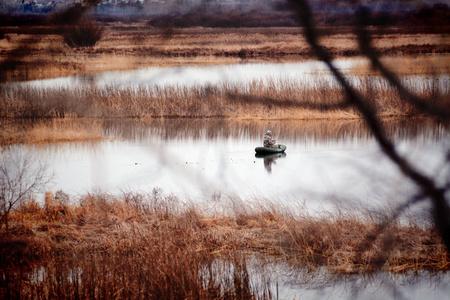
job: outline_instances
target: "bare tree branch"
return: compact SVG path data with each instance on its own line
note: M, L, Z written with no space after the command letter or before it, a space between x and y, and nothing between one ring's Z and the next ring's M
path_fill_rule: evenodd
M0 229L5 224L8 231L8 217L10 212L24 199L28 196L43 189L52 179L53 175L47 173L48 166L38 161L35 161L31 155L15 150L3 150L0 154L0 225Z
M359 11L359 21L356 30L359 46L362 53L364 55L369 59L373 68L380 71L382 75L392 86L396 88L402 99L410 103L422 111L424 111L434 116L446 119L450 119L450 107L434 104L429 100L423 99L415 95L405 88L396 75L392 72L380 61L379 56L372 45L372 40L365 26L365 21L368 17L366 11Z
M361 113L372 132L382 151L393 161L406 177L410 178L414 182L421 188L424 194L431 199L433 206L434 223L440 234L448 250L450 250L450 209L445 194L445 189L437 187L434 181L418 171L403 157L397 152L395 146L388 138L381 123L377 117L374 109L348 82L340 71L336 68L332 62L332 57L325 48L320 45L318 39L318 34L313 20L311 8L306 0L290 0L291 6L304 26L304 33L307 41L318 58L325 63L331 72L344 89L347 96L347 101L357 109Z

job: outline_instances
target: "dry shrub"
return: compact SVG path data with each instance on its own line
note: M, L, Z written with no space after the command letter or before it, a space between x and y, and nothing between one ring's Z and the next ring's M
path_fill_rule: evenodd
M405 272L411 270L425 269L430 270L449 270L448 260L449 255L439 235L432 227L424 228L415 225L407 226L394 223L387 228L381 229L377 223L368 219L341 216L325 219L306 218L300 219L291 217L286 219L285 228L281 246L289 262L293 265L307 266L309 270L315 270L326 265L331 271L345 274L362 273L371 273L381 270L395 272Z
M90 19L81 19L74 25L67 26L63 34L64 41L68 46L73 48L78 47L92 47L102 38L103 28L97 24L94 20Z

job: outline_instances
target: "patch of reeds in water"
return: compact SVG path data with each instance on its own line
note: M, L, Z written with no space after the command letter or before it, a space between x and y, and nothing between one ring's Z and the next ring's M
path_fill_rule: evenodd
M366 274L380 270L398 272L425 270L448 271L450 266L448 252L434 229L426 226L392 224L386 231L378 232L375 218L338 213L315 218L303 211L294 212L263 201L244 202L237 199L213 199L210 206L203 207L155 191L149 195L126 193L121 196L98 194L83 196L75 205L63 192L47 193L44 206L32 201L25 203L12 214L8 232L2 227L0 242L0 298L67 299L93 298L168 299L264 299L276 298L265 267L269 261L281 261L298 270L306 269L312 271L325 267L332 273L341 274L361 273Z
M104 138L102 131L102 125L100 121L92 120L76 120L78 121L63 119L46 119L32 122L26 122L25 120L17 121L6 120L0 121L0 145L4 146L12 144L31 144L50 143L73 142L96 141Z
M359 118L358 113L353 108L343 104L343 91L335 85L330 85L328 81L320 80L311 86L298 81L286 80L256 81L249 84L220 84L213 86L197 86L191 87L169 86L162 87L130 86L125 87L113 86L102 87L93 85L70 88L45 88L8 84L0 86L0 118L42 118L89 117L103 118L114 117L149 118L211 118L215 117L249 119L352 119ZM388 84L378 77L356 79L361 95L365 95L381 116L415 116L421 114L410 105L400 100L399 96ZM436 86L424 84L418 92L420 96L445 105L449 99L448 90L442 91L436 90Z

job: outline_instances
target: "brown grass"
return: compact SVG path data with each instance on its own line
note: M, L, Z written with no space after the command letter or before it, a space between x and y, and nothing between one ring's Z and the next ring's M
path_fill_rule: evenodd
M182 87L167 86L163 88L155 87L148 89L143 87L135 88L129 87L122 89L111 87L105 88L93 86L80 87L72 89L60 88L23 87L11 85L0 86L0 118L46 118L85 117L106 118L110 117L135 118L213 118L264 119L352 119L361 117L352 107L341 106L343 94L341 89L332 87L325 81L318 80L312 88L300 82L284 80L275 82L254 82L247 85L229 85ZM380 117L400 117L421 115L412 106L400 100L396 92L379 78L363 77L358 83L360 92L368 97ZM436 91L433 85L425 85L420 95L445 106L448 101L448 97Z
M192 139L196 140L205 138L210 139L227 139L231 137L242 136L259 139L262 133L271 128L288 143L312 139L318 141L326 141L334 139L343 134L348 137L367 139L372 135L362 119L336 120L324 120L320 119L312 120L259 120L249 119L243 120L216 118L188 119L184 118L166 119L145 119L141 120L131 119L82 119L10 120L1 121L1 145L7 145L19 143L39 143L44 140L50 141L48 136L61 135L60 139L52 138L53 142L64 141L94 141L100 138L124 139L128 140L139 139L143 136L162 136L168 139ZM401 139L406 136L418 138L423 130L431 130L437 125L436 120L425 118L413 118L409 119L397 118L383 119L383 125L388 136L393 139ZM29 131L33 131L33 127L38 127L43 134L36 140L31 138ZM438 123L445 128L449 126L445 123ZM74 135L79 139L69 138ZM66 130L74 134L65 133ZM402 128L409 128L403 131Z
M408 56L399 55L397 56L390 56L382 57L381 60L391 71L398 75L425 75L450 74L450 55L430 55ZM350 70L350 74L361 75L379 75L379 73L373 70L368 62L362 62Z
M449 271L449 256L436 231L427 226L394 224L385 231L376 232L377 222L367 214L359 216L340 213L314 217L302 211L288 211L276 205L262 202L242 202L238 200L214 200L210 208L183 202L171 196L164 196L157 190L149 195L127 193L121 196L89 195L82 197L76 205L62 192L46 194L44 206L30 200L11 215L10 231L1 231L0 292L1 297L48 298L72 299L77 298L215 299L220 298L241 299L270 298L270 290L263 265L272 260L286 262L295 269L316 270L325 266L331 273L342 274L357 273L366 274L381 270L397 273L412 270ZM374 232L376 237L371 247L363 247Z
M95 141L104 139L100 122L93 120L89 121L85 120L50 119L48 120L42 120L35 122L24 122L24 120L11 122L4 120L0 122L0 145L21 144L23 143L28 144L53 143Z
M7 28L11 31L4 34L8 37L0 41L0 53L5 53L19 61L18 67L11 70L5 70L4 76L6 81L39 79L53 77L113 70L124 70L156 65L205 64L235 63L245 61L298 61L314 58L300 28L214 28L160 29L146 26L145 22L127 25L111 23L106 26L101 40L93 47L72 49L65 45L62 36L55 34L38 34L38 28L31 34L22 29ZM383 28L385 34L374 32L374 46L381 54L392 55L415 55L437 53L448 53L450 49L449 41L440 34L405 33L393 28ZM356 38L351 27L341 27L339 28L325 28L329 33L325 34L321 41L336 57L360 56ZM23 49L22 45L27 45L25 53L19 53ZM5 62L0 57L0 63Z

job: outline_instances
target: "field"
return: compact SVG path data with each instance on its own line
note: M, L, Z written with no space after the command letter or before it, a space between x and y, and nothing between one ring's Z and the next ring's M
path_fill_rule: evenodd
M126 70L149 66L169 66L191 64L223 64L247 62L279 62L300 61L314 58L300 28L157 28L149 27L145 23L131 24L106 24L102 37L94 47L80 48L71 48L66 45L59 29L51 27L33 28L7 28L3 30L5 38L0 41L0 61L3 81L28 80L97 72L112 70ZM450 43L447 36L440 31L436 33L399 30L395 28L373 29L373 45L382 56L416 56L432 54L448 54L450 50ZM337 57L354 57L361 54L357 44L357 39L351 27L341 27L322 30L322 43ZM443 62L436 65L434 71L427 68L419 70L414 66L399 69L403 73L419 72L424 73L434 72L447 74L449 70L449 58L444 55Z
M275 80L267 82L257 81L247 84L182 87L172 86L148 88L144 86L140 87L104 87L88 86L76 88L50 88L11 86L7 85L0 87L1 107L0 118L138 118L142 119L157 118L222 118L245 119L351 119L362 118L354 108L343 105L344 94L341 88L327 85L327 81L318 79L312 87L297 80ZM359 91L376 110L379 117L407 117L424 115L413 106L402 101L398 93L381 79L371 79L362 77L357 83ZM418 95L436 104L448 104L448 90L437 91L435 84L418 83L414 86L421 91Z

